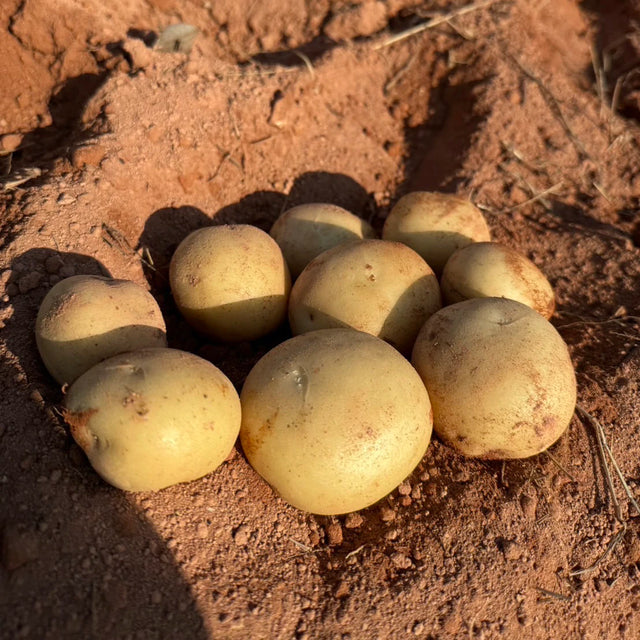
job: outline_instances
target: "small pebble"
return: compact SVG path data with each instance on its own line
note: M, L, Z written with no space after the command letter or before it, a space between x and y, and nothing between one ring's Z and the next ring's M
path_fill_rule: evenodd
M233 535L234 542L239 546L245 546L248 542L250 537L250 533L249 528L245 525L240 525L235 531Z
M425 626L423 622L417 622L413 625L412 629L412 633L417 636L418 636L423 634L425 630Z
M50 274L56 274L64 265L62 258L58 255L53 255L48 257L45 261L45 270Z
M208 533L209 533L206 523L202 522L200 522L196 527L196 535L200 538L204 539L208 537Z
M61 193L57 200L57 204L61 205L62 206L66 206L72 204L76 201L76 198L68 194L64 193Z
M23 294L28 292L38 287L42 279L42 274L33 271L21 277L18 281L18 286L19 292Z

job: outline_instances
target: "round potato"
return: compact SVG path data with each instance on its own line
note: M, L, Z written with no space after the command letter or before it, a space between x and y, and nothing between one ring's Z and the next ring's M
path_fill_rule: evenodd
M192 326L203 333L223 341L249 341L265 335L276 329L285 320L291 283L289 271L281 251L277 244L267 233L252 225L219 225L196 230L183 240L175 251L170 264L170 284L174 299L181 313Z
M272 226L270 233L282 250L290 270L293 279L297 278L309 262L325 251L341 244L352 241L375 237L375 233L370 225L365 221L339 206L325 203L311 203L294 207L283 213Z
M383 498L411 473L423 456L430 440L432 422L429 398L418 374L397 351L384 342L370 335L349 329L332 329L317 331L290 339L266 354L254 367L247 378L241 393L242 412L241 443L249 461L256 470L286 501L300 509L318 514L339 514L361 509Z
M92 366L104 359L120 353L146 347L165 347L167 343L163 316L153 296L143 288L133 282L89 275L78 275L61 280L48 292L40 306L36 321L35 335L39 353L48 371L61 384L70 383Z
M490 240L490 231L480 211L470 202L450 194L426 192L412 192L401 198L392 209L385 222L382 234L382 239L401 242L409 246L422 256L436 274L440 274L450 256L458 249L471 243Z
M428 390L434 413L434 429L440 438L463 454L488 459L526 458L545 450L561 436L568 426L573 414L576 400L576 379L567 346L552 325L533 309L516 301L499 298L476 298L445 307L430 318L421 329L414 347L412 361Z
M444 268L441 279L442 293L447 303L451 304L472 298L487 297L504 297L523 303L537 311L547 319L551 317L555 308L555 299L552 287L544 275L533 262L514 249L494 242L478 242L459 249L448 260Z
M409 354L421 325L441 306L440 290L436 276L424 260L406 245L378 240L365 240L338 246L320 255L307 266L293 286L289 306L289 318L293 334L299 334L325 328L349 327L372 334L388 342L404 354Z
M209 362L192 354L172 349L145 349L113 357L98 364L82 375L70 388L65 399L65 418L70 425L73 437L86 454L93 468L110 484L127 491L157 490L171 485L196 479L216 469L229 454L239 433L241 410L238 394L231 383L222 372Z

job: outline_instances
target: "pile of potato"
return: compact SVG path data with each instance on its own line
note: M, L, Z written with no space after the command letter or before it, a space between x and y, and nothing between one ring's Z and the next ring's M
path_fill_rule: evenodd
M289 504L317 514L338 514L359 510L383 498L411 473L425 454L433 430L443 441L464 455L493 459L523 458L544 451L562 435L572 418L576 399L576 380L567 347L548 319L554 311L554 295L548 280L532 262L514 249L491 242L489 229L479 210L467 201L445 194L413 192L400 199L386 220L380 240L366 222L342 208L327 204L308 204L288 210L274 223L270 235L251 225L221 225L198 229L182 241L170 262L170 286L179 311L197 331L219 342L251 341L268 334L288 320L294 337L277 346L255 364L239 393L216 366L192 354L167 348L164 321L152 295L134 283L90 276L76 276L55 284L42 303L36 325L37 344L45 365L58 382L70 386L65 397L65 418L96 471L110 484L129 491L152 490L195 479L213 471L229 454L238 436L250 464Z

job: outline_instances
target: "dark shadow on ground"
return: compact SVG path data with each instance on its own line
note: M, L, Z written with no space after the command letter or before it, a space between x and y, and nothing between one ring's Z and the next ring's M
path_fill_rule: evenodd
M283 211L297 205L312 202L325 202L344 207L360 217L370 216L373 211L373 198L364 188L349 176L325 172L308 172L297 178L288 194L271 191L258 191L222 208L210 218L199 209L191 206L174 207L159 209L150 216L138 241L138 249L148 248L152 264L144 267L151 291L158 302L165 318L169 346L196 353L221 368L239 391L246 376L258 359L276 345L292 335L286 322L276 331L256 341L224 344L211 339L199 333L189 326L176 307L169 287L169 268L171 257L179 243L191 232L202 227L219 224L252 224L268 232L272 224Z
M105 69L96 74L87 73L68 79L52 96L49 102L51 122L48 126L36 128L25 135L19 148L13 153L12 160L13 170L35 167L42 171L42 175L29 183L35 185L42 184L47 181L47 174L59 160L71 160L75 149L103 131L104 124L100 118L91 123L84 123L82 118L86 105L106 80L110 72Z
M637 25L640 21L640 5L634 0L618 0L614 2L607 2L603 0L582 0L581 7L594 21L596 30L594 46L600 78L596 78L596 73L593 66L586 69L585 73L595 85L601 84L602 99L608 104L613 106L618 114L635 122L640 122L640 42L637 36Z
M0 504L0 609L18 613L3 616L2 638L191 638L204 640L209 637L188 585L166 544L127 494L112 488L99 478L71 437L58 412L64 395L40 362L34 337L34 323L40 303L56 279L79 274L106 275L106 268L91 257L39 248L22 253L11 265L14 276L8 283L1 310L4 321L0 337L7 351L0 364L0 388L4 389L0 404L0 480L3 489Z

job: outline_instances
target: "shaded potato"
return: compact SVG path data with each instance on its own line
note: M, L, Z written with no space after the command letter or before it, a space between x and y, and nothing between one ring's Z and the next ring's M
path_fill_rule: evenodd
M537 311L547 319L552 316L555 308L555 299L552 287L540 269L524 255L512 248L492 242L478 242L459 249L447 261L441 277L441 289L447 303L451 304L472 298L485 297L504 297L523 303Z
M370 335L349 329L331 329L316 331L290 339L266 354L249 373L241 393L242 412L241 441L246 456L255 469L286 501L300 509L319 514L339 514L361 509L383 498L410 474L423 456L429 442L432 428L431 410L428 395L417 373L397 351L384 342Z
M424 192L412 192L402 197L391 210L383 226L382 239L401 242L411 247L426 261L436 274L440 274L450 256L458 249L474 242L490 241L490 230L480 211L470 202L451 194Z
M149 292L134 282L90 275L78 275L61 280L49 291L42 302L37 316L35 329L36 341L41 358L51 375L61 384L70 383L91 367L106 358L124 352L147 347L166 347L165 323L158 304Z
M339 206L326 203L312 203L296 206L286 211L275 221L269 233L280 246L288 265L293 279L297 278L308 263L323 252L341 244L352 241L375 237L375 232L367 222Z
M430 318L420 331L413 350L412 361L429 392L434 414L434 429L440 438L464 455L493 459L525 458L545 450L561 436L570 423L576 402L576 379L567 346L551 324L531 308L518 302L500 298L476 298L445 307Z
M348 327L374 335L388 342L405 354L409 354L421 325L441 306L440 290L435 274L419 255L404 244L377 240L365 240L338 246L320 255L307 266L293 286L289 306L289 319L293 333L297 335L318 329Z
M239 398L232 384L220 370L207 361L192 354L172 349L145 349L113 357L91 368L71 386L65 398L65 419L70 425L73 437L86 454L97 473L114 486L127 491L157 490L178 483L194 480L215 470L230 453L239 432L241 413Z
M189 324L203 333L223 341L240 341L256 339L273 331L285 320L291 283L289 271L281 251L277 244L267 233L252 225L219 225L196 230L184 239L177 248L170 263L170 283L173 296L178 308Z

